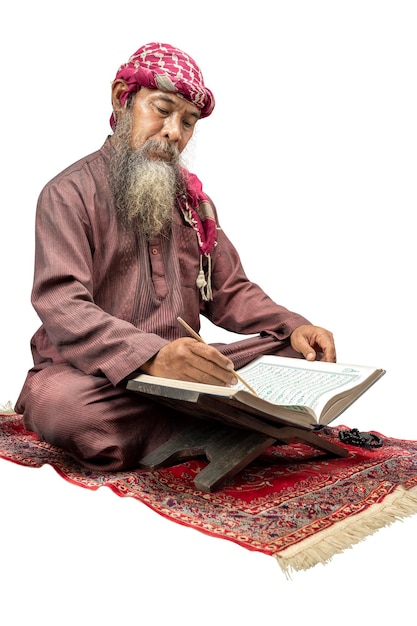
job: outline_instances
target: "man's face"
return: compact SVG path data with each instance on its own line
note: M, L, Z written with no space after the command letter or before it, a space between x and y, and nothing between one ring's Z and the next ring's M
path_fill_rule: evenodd
M181 153L187 145L193 134L195 125L200 115L198 108L177 95L154 89L141 88L136 94L133 100L132 109L133 122L132 126L131 149L136 150L144 145L147 140L152 139L161 142L167 142L174 147ZM171 156L163 151L149 154L150 158L170 160Z
M198 108L177 96L157 90L141 89L133 98L130 105L118 110L118 118L114 136L115 149L111 156L109 178L115 202L118 218L122 224L135 228L136 219L140 221L145 236L149 239L163 232L168 232L172 221L173 210L177 197L183 195L185 190L185 183L179 156L192 137L194 128L199 116Z

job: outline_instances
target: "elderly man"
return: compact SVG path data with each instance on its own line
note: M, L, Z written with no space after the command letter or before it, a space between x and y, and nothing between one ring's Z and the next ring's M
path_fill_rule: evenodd
M86 466L112 470L136 468L140 459L191 422L192 417L162 406L126 390L126 382L135 372L214 384L231 385L237 382L233 372L259 355L269 353L335 361L336 357L332 334L275 302L245 275L237 251L219 226L214 204L204 192L198 178L181 165L180 156L192 136L196 123L213 112L214 96L205 85L199 68L190 56L168 44L150 43L140 48L119 70L112 85L112 133L99 150L67 168L46 185L39 196L36 221L36 255L32 303L43 323L30 342L35 366L29 371L15 409L24 415L24 425L45 440L66 450ZM177 320L179 315L198 332L201 314L225 330L252 336L227 345L206 345L189 336Z

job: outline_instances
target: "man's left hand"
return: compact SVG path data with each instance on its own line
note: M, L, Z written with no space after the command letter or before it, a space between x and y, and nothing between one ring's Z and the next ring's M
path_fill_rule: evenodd
M295 329L290 336L290 341L292 348L303 355L305 359L309 361L318 360L329 362L336 362L336 352L333 334L329 331L320 327L312 325L302 325Z

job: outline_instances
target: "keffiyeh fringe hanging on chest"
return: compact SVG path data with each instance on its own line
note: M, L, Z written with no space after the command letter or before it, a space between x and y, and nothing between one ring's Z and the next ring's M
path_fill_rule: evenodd
M178 204L186 222L195 230L200 251L200 269L196 281L196 285L200 292L201 296L204 301L209 301L213 300L211 280L211 254L217 243L217 227L213 210L211 205L207 197L202 190L202 184L196 176L188 172L184 172L187 183L187 195L178 198ZM203 263L203 258L207 258L207 271L204 270Z

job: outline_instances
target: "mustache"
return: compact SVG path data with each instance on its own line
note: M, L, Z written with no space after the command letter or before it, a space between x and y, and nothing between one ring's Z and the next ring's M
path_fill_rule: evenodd
M159 153L165 154L173 162L179 162L180 153L177 146L167 142L150 139L151 140L147 140L140 150L141 155L146 158L154 152Z

